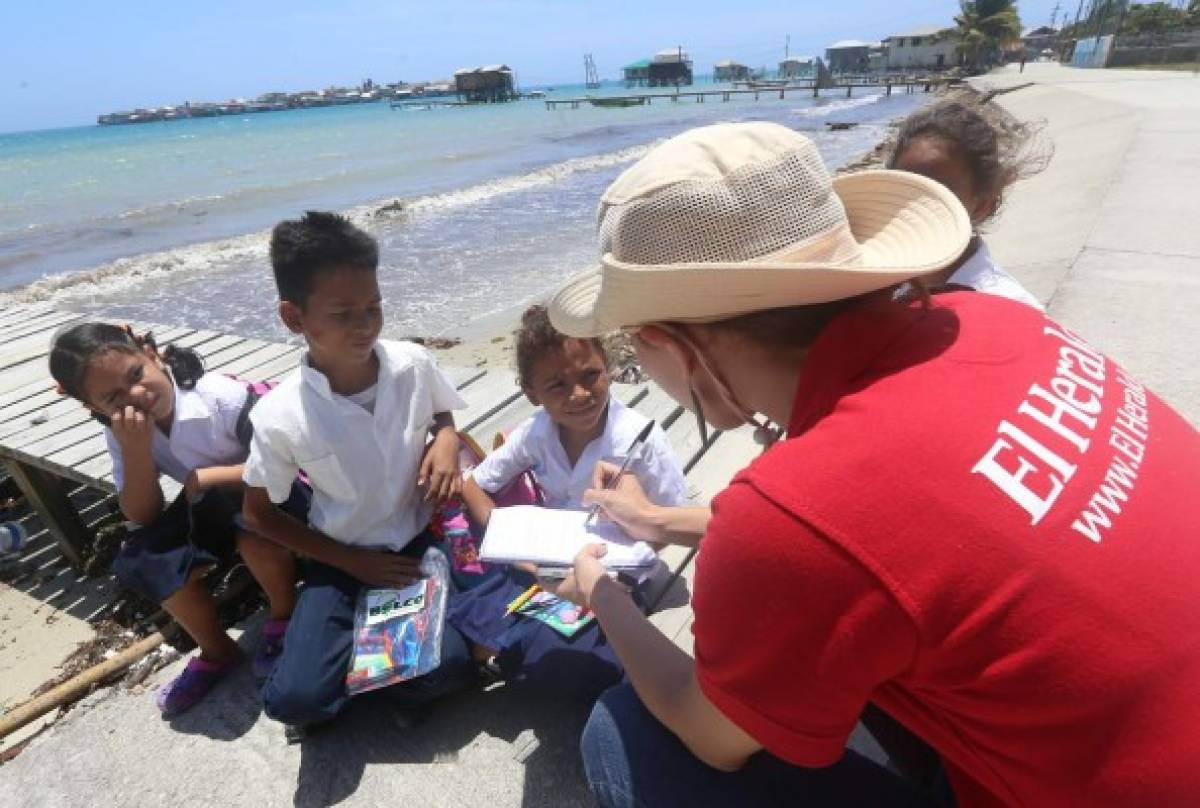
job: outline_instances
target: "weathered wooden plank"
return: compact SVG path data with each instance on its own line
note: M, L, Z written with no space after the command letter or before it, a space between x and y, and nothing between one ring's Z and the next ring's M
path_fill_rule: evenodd
M53 534L64 556L76 567L82 567L82 553L90 541L90 534L74 509L63 489L62 481L40 469L10 459L6 464L10 474L30 504Z
M9 340L0 341L0 372L9 367L40 358L48 353L50 336L39 332ZM65 322L81 321L83 318L76 318Z
M66 312L52 311L44 314L22 319L6 325L0 329L0 343L7 343L30 334L43 333L50 334L62 324L80 318L77 314Z
M53 406L64 405L64 407L52 413L47 413L46 418L52 417L61 411L65 411L65 405L75 403L61 395L55 390L48 387L21 400L0 408L0 428L10 423L27 424L33 416Z
M102 427L95 419L87 418L81 420L73 419L74 413L30 429L26 432L6 439L3 444L6 451L35 463L39 457L48 457L59 451L93 437L102 434Z
M731 431L721 433L687 473L689 483L699 490L697 504L707 504L713 497L727 486L737 472L749 465L761 453L762 448L753 441L753 430L747 425Z
M536 409L525 396L521 395L506 406L480 422L472 426L468 432L480 445L485 451L489 450L497 433L506 435L534 413ZM456 424L458 419L456 412Z
M43 458L43 463L54 468L59 473L66 477L112 493L117 493L111 477L112 461L102 437L99 441L100 452L95 452L96 443L90 444L90 456L76 461L71 465L60 464L51 458Z
M0 341L6 342L36 331L45 331L57 328L59 323L64 323L80 316L68 311L57 311L52 309L27 317L19 317L11 322L0 325Z
M0 384L0 407L6 407L23 401L31 397L52 389L53 385L47 373L43 373L39 376L34 375L32 379L22 382L17 381L16 374L5 373L3 380Z
M440 366L441 369L460 392L465 387L481 379L486 375L487 371L482 368L469 368Z
M62 398L40 411L47 415L46 419L34 425L30 416L15 419L0 425L0 445L7 449L17 449L44 438L80 425L92 420L83 406L72 400Z
M225 365L252 354L267 345L259 340L244 340L238 343L224 348L214 352L205 358L206 369L225 373Z
M9 306L0 311L0 328L11 323L29 319L40 314L50 311L53 308L48 303L39 303L35 304Z
M523 394L517 385L515 373L508 369L490 371L483 377L463 387L460 392L468 406L463 410L455 411L455 419L459 429L469 433L477 426L512 403Z
M299 351L296 347L278 343L264 343L249 353L220 365L219 372L253 380L257 378L255 374L256 369L267 365L273 361L287 356L293 365L297 362Z

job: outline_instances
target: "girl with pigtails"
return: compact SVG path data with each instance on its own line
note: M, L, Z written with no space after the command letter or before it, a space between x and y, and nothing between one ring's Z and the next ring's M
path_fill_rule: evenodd
M200 646L181 674L158 692L157 703L165 717L181 713L198 703L220 679L242 660L242 652L220 625L214 600L203 580L205 573L237 551L270 599L270 613L253 666L255 674L265 678L282 649L283 636L294 604L296 575L294 559L288 551L240 527L241 469L248 452L248 412L259 397L254 385L205 370L200 357L192 350L171 345L160 351L151 334L138 335L130 328L95 321L70 326L55 335L49 358L50 371L61 393L79 401L103 424L121 509L133 528L112 566L121 585L161 605ZM158 479L164 473L184 486L176 501L167 503ZM290 505L302 512L308 503L302 486L296 485Z

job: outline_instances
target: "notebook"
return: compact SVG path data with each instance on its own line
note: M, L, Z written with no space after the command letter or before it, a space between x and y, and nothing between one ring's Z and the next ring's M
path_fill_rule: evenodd
M488 562L509 564L522 561L548 567L570 565L581 548L590 543L604 543L609 550L601 560L608 568L616 570L639 570L654 565L656 557L651 547L644 542L633 539L612 523L599 521L587 524L588 512L583 510L563 510L524 505L493 509L480 550L481 559Z

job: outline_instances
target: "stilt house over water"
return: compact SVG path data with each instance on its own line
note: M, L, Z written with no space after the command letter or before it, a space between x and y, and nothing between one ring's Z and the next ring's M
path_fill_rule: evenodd
M625 87L646 86L649 82L649 73L651 60L647 59L642 59L626 65L622 68Z
M648 82L651 87L684 86L689 86L693 84L693 75L692 62L687 53L680 47L657 52L649 66Z
M799 56L787 58L778 64L778 78L783 79L812 79L816 74L815 58L810 56Z
M518 96L515 89L512 69L505 65L501 64L469 69L460 69L454 73L455 91L461 100L470 103L497 103L515 100Z
M714 64L713 77L714 82L729 82L750 80L751 76L751 72L750 68L731 59L727 59Z

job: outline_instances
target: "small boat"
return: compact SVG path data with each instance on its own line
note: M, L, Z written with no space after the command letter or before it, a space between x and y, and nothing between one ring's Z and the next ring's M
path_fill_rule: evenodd
M646 100L645 96L635 96L631 97L587 97L592 106L606 108L620 108L644 105Z

